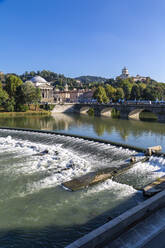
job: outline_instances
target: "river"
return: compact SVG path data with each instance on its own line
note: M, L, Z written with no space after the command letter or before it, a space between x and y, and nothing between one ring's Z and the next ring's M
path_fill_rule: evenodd
M139 158L144 155L124 148L71 137L66 137L62 135L56 135L0 129L0 220L0 242L1 246L6 248L13 247L15 248L20 247L24 248L28 247L63 247L78 238L137 204L144 200L142 193L138 189L157 178L165 175L165 159L162 157L151 157L149 161L144 163L138 163L131 169L115 180L109 179L104 182L88 188L74 192L66 191L61 185L62 183L76 177L101 168L116 166L125 162L134 154ZM144 147L157 144L164 145L164 124L160 124L156 122L143 122L84 116L59 114L51 117L32 116L0 118L0 126L20 127L47 130L54 130L67 133L84 135L94 137L99 137L105 139ZM46 149L49 151L45 156L39 156L38 154Z
M165 123L160 123L153 121L138 121L117 119L84 115L68 114L56 114L53 116L39 116L9 117L0 117L0 126L18 127L27 128L46 130L54 130L62 132L71 134L75 134L93 137L118 142L125 144L133 145L146 148L147 146L161 145L163 149L162 151L165 152Z

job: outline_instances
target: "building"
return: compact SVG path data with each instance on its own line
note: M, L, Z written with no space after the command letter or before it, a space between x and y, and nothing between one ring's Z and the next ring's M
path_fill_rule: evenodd
M53 94L55 104L56 103L61 103L70 102L70 91L67 91L63 90L65 91L60 91L60 90L55 88Z
M33 77L30 81L34 84L34 86L39 88L41 91L41 102L44 103L52 103L54 102L53 91L53 87L43 78L39 76L37 76Z
M54 102L57 103L68 103L66 102L70 103L68 102L73 103L78 102L79 97L82 93L83 95L83 90L75 90L69 91L71 90L66 90L66 89L65 87L64 91L60 91L59 89L54 89Z
M91 102L91 101L93 97L94 91L90 90L85 90L87 91L83 92L83 94L79 96L79 101L82 102Z
M73 90L69 90L69 88L67 84L66 83L63 91L61 91L54 87L48 82L43 78L39 76L35 76L30 80L35 86L36 87L40 88L41 92L41 102L44 103L76 103L82 101L89 101L92 99L93 93L91 90L79 89L80 90L75 89Z
M76 89L71 91L67 90L69 91L63 90L65 91L61 91L58 89L54 89L54 102L57 103L72 103L83 102L87 102L91 101L93 94L94 93L90 90L83 90L85 89L78 90Z
M119 77L119 78L124 79L130 78L131 77L131 80L132 78L134 82L141 81L143 82L146 81L147 77L142 76L138 75L138 74L134 77L131 76L130 75L127 68L125 66L122 70L122 73Z
M66 83L64 87L64 91L69 91L69 87L67 83Z
M137 74L136 77L133 77L134 82L141 81L143 82L146 81L147 77L141 76Z
M119 76L121 79L125 79L130 77L128 70L125 66L122 70L122 74Z

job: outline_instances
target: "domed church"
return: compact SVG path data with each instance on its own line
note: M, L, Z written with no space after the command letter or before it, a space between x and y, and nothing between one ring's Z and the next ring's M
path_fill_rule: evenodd
M44 84L42 83L47 83L47 81L43 78L40 76L36 76L34 77L33 77L30 81L34 83L39 83Z
M43 78L39 76L36 76L34 77L30 80L35 86L36 87L40 88L41 92L41 102L44 103L52 103L54 102L53 93L53 88L50 84L49 82L48 82Z
M121 73L120 78L125 79L130 77L128 70L125 66L122 70L122 75Z

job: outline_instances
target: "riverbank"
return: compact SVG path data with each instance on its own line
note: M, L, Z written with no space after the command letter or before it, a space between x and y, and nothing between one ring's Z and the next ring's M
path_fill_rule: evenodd
M51 112L46 110L34 111L28 110L30 111L22 112L0 112L0 116L6 117L11 116L22 116L27 115L25 116L36 115L46 115L50 116L51 114Z

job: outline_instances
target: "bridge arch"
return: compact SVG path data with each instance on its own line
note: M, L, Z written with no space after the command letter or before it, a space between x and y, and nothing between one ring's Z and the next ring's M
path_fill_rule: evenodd
M129 111L128 117L129 119L138 120L140 119L140 113L144 111L146 109L136 109L132 110L130 113Z
M154 112L156 111L149 110L146 110L142 111L139 115L139 119L145 121L152 121L150 120L154 121L158 121L159 117L159 114L157 113Z
M103 108L100 112L100 116L106 116L111 117L112 112L113 108L111 107L107 107Z
M80 110L80 114L87 114L90 108L90 106L83 106L85 107L81 107Z
M152 118L157 119L158 117L156 113L153 113L155 112L144 108L140 109L135 109L130 112L129 111L128 118L134 120L138 120L143 119L141 115L142 115L143 111L144 112L152 113L153 115L153 117L149 117L148 119L154 119ZM146 117L145 119L147 119Z

